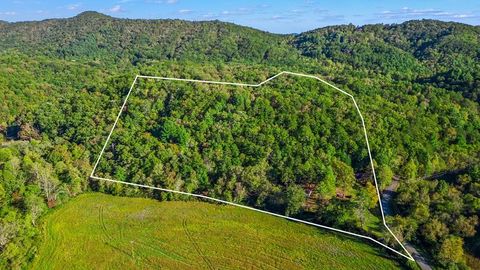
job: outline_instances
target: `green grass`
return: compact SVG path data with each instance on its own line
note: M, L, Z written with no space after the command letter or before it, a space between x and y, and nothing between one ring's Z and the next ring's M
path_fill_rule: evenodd
M45 217L45 236L39 247L38 254L30 268L36 269L229 269L396 269L400 266L394 259L401 260L397 257L387 258L382 256L386 251L362 241L328 232L309 226L235 207L219 205L202 202L159 202L151 199L118 197L97 193L92 193L79 196Z

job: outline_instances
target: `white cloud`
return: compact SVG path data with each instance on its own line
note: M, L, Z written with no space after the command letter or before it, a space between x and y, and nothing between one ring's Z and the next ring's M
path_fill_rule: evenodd
M189 9L182 9L178 11L179 13L184 14L190 13L193 11Z
M234 18L239 16L252 15L258 13L258 11L254 9L242 7L232 10L225 10L218 12L209 12L201 16L205 19L229 19Z
M271 16L270 19L271 20L275 20L275 21L279 20L283 20L287 19L287 17L280 15L273 15L275 16Z
M236 8L220 10L221 11L209 11L199 15L201 18L209 20L214 19L218 19L223 20L230 21L234 19L241 19L242 18L258 16L260 18L255 18L255 20L260 20L271 19L275 14L269 9L270 5L264 4L257 4L259 5L245 6ZM300 9L295 10L300 12ZM284 14L279 14L282 16Z
M250 8L241 7L234 10L223 10L223 11L219 13L224 16L233 16L246 15L250 15L256 12L255 10Z
M206 19L213 19L218 18L218 15L214 13L210 12L209 13L203 14L202 17Z
M175 4L179 1L177 0L145 0L146 3L150 3L163 4Z
M77 4L71 4L67 6L67 9L70 10L76 10L82 5L79 3L75 3Z
M17 13L13 11L7 11L5 12L0 12L0 15L11 16L15 16Z
M384 10L377 14L381 17L387 19L395 19L399 18L406 19L430 18L443 19L461 19L477 17L479 16L471 13L460 13L450 12L442 10L436 9L415 9L407 7L402 8L397 10Z
M115 13L123 12L123 10L120 5L116 5L114 6L108 10L110 11L108 12Z
M462 18L460 19L467 18L471 18L478 17L472 14L456 14L451 17L458 18Z

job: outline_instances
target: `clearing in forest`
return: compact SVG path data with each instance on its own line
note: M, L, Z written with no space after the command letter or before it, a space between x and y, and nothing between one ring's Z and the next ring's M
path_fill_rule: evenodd
M258 84L251 84L144 76L137 76L132 84L91 174L92 179L102 180L100 188L115 194L146 194L157 199L174 199L180 197L193 196L242 207L370 240L401 256L413 260L401 243L386 225L373 164L363 117L352 95L314 76L287 72L282 72ZM131 185L147 189L134 189Z
M319 269L401 269L397 261L383 257L381 250L355 238L326 232L315 228L232 206L217 205L203 202L184 202L180 201L160 202L151 199L119 197L97 193L81 194L45 217L45 233L36 257L29 269L131 269Z

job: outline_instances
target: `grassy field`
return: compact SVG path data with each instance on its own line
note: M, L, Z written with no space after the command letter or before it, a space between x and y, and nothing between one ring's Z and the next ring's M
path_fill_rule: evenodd
M30 268L35 269L281 269L396 269L400 266L393 260L381 256L386 250L376 248L364 242L330 233L308 226L239 208L199 202L160 202L149 199L117 197L96 193L92 193L79 196L60 208L47 215L45 219L45 227L46 233L40 246L38 254Z

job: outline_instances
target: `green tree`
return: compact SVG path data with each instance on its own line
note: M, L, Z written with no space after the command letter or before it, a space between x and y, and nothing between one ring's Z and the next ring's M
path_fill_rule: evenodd
M448 236L449 231L447 226L439 220L434 218L428 222L421 228L421 232L423 236L429 243L434 244L439 242L447 236Z
M426 204L422 202L418 202L417 204L413 206L413 209L411 215L414 218L420 223L423 223L427 221L430 216L430 210L428 204Z
M442 243L437 256L439 260L443 265L460 264L464 263L463 239L459 237L455 236L450 236Z
M328 165L327 170L325 176L318 185L317 188L317 193L318 191L320 197L325 200L329 200L333 197L335 196L335 191L336 185L335 176L331 167L329 166Z
M159 137L163 142L170 143L175 143L184 146L186 145L189 139L189 135L187 131L183 127L179 126L176 122L170 119L166 119L163 123L160 128Z
M394 174L390 167L386 165L381 165L378 170L378 176L380 183L381 188L383 189L389 185L392 181Z
M337 187L339 187L343 189L346 193L350 193L352 190L353 184L355 181L355 177L354 172L352 167L345 163L337 159L334 159L332 163L333 170L335 175L336 175L336 181Z
M292 215L297 214L302 208L305 201L305 194L304 190L300 187L296 185L292 185L287 188L286 193L286 199L287 207L286 205L285 215L289 216Z
M406 164L403 169L403 173L405 178L408 180L412 180L416 179L417 173L417 166L415 162L411 159L406 163Z
M472 216L468 218L464 216L460 216L459 218L455 219L453 226L453 231L458 235L462 237L471 237L475 235L476 233L476 227L478 224L478 216Z

